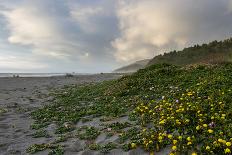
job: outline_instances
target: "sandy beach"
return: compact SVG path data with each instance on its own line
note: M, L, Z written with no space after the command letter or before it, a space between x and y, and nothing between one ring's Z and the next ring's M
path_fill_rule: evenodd
M116 79L121 76L118 74L100 74L96 75L83 75L72 77L44 77L22 78L0 78L0 155L6 155L15 154L22 155L27 154L26 150L31 144L38 143L45 143L49 142L52 138L31 138L34 131L29 128L33 120L30 118L30 114L33 110L42 106L43 105L48 104L52 101L52 97L49 96L49 92L55 89L60 88L66 85L79 84L94 82L100 82L106 80ZM39 154L47 154L46 150L45 152L36 153Z

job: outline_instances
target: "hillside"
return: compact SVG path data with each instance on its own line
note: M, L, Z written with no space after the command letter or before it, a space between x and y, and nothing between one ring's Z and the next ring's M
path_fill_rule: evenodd
M184 66L182 65L197 64L216 64L226 62L231 62L232 60L232 38L222 41L214 41L208 44L196 45L192 47L186 48L181 51L174 51L160 55L157 56L152 59L148 64L148 66L153 64L166 63Z
M146 155L139 148L151 153L158 152L161 154L194 154L227 154L231 151L232 135L232 122L231 118L232 114L232 64L228 63L217 65L183 67L165 64L158 64L142 69L131 75L125 76L117 80L108 81L101 83L78 86L69 86L53 93L55 102L33 112L32 117L36 120L32 126L38 132L42 132L50 131L51 125L55 127L55 132L51 135L57 139L46 144L37 144L30 147L27 151L33 153L39 151L58 147L60 149L55 151L63 152L66 148L64 144L68 144L70 139L78 139L81 146L91 154L108 153L113 151L117 154L127 154L127 150L131 154L139 154Z
M137 61L136 62L131 64L117 69L112 72L119 73L124 73L135 72L140 69L144 68L148 63L150 60L151 59L147 59L143 60Z

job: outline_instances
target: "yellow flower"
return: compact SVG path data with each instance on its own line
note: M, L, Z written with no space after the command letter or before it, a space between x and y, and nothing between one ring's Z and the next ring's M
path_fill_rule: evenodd
M173 140L173 144L175 145L178 141L177 140Z
M196 130L200 130L200 126L198 125L196 128Z
M176 146L172 146L172 150L176 151L175 150L178 148Z
M162 141L164 139L162 138L164 137L160 136L158 137L159 141Z
M210 129L208 131L210 134L214 132L212 131L214 130Z
M206 146L206 150L210 150L210 147L208 146Z
M187 145L191 145L192 143L193 142L188 142Z
M226 140L223 140L222 143L225 144L226 144Z
M187 141L191 141L191 137L187 137Z
M161 135L165 137L165 136L168 134L164 133Z
M169 139L172 139L173 137L170 133L168 136Z
M154 142L150 140L149 142L150 144Z
M169 155L176 155L174 153L170 153Z
M198 154L194 152L190 155L196 155Z
M219 140L217 141L222 143L223 141L223 139L217 139Z
M159 122L160 125L165 124L165 120L163 120Z
M149 155L155 155L154 152L150 152Z
M131 148L136 148L136 144L135 143L131 143Z
M226 142L226 146L229 146L227 147L231 146L231 142Z
M178 139L181 140L182 140L182 136L178 136Z
M231 150L228 148L227 148L224 150L226 154L229 153L231 153Z
M203 124L203 127L207 128L205 127L209 126L207 124Z
M181 123L177 118L176 123L176 124L180 125Z

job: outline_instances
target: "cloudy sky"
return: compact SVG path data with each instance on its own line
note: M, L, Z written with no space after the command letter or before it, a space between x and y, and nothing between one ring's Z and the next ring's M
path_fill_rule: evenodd
M215 40L220 40L228 38L232 36L232 0L0 0L0 72L108 72L118 67L141 59L150 58L154 56L168 51Z

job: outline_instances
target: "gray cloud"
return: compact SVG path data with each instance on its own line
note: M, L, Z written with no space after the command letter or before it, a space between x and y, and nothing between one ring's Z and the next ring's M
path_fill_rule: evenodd
M190 0L159 0L155 1L151 0L142 1L136 0L123 0L119 2L117 14L121 32L121 36L111 43L116 50L115 56L119 62L127 61L126 62L144 58L149 58L155 55L174 49L180 49L186 46L196 43L209 42L207 41L218 39L223 39L231 36L232 30L232 18L230 8L231 1L227 0L218 1L216 0L203 0L205 1L197 0L196 1Z
M142 1L138 0L81 0L77 1L73 0L68 1L60 0L11 0L0 2L0 60L1 58L0 70L7 69L17 70L19 65L27 71L41 70L54 72L59 71L96 72L105 71L109 71L118 66L132 62L140 59L153 57L155 55L175 49L180 49L184 47L217 39L219 40L230 37L232 33L232 0L194 0L146 0Z
M37 60L52 66L58 62L62 62L63 66L66 66L71 64L76 66L77 70L81 70L81 67L91 68L88 66L95 66L98 68L93 68L85 72L91 71L89 72L97 71L106 66L106 62L110 63L104 70L110 70L114 64L112 56L112 48L110 42L114 39L112 34L117 33L117 21L112 12L116 11L104 6L109 6L113 7L114 5L108 1L103 0L93 6L87 3L83 4L73 1L65 2L61 0L54 0L48 1L42 0L35 0L33 1L23 1L17 7L13 7L8 10L1 11L1 14L6 21L6 26L9 32L7 39L10 44L32 49L32 57L36 57L41 60ZM47 62L43 62L43 58L47 60Z

